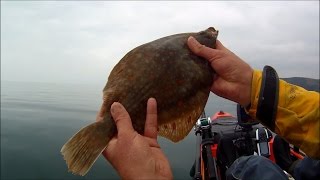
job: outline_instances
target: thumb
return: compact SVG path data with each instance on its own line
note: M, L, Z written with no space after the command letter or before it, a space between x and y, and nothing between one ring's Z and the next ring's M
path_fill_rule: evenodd
M118 135L122 135L121 134L134 132L134 130L132 124L131 119L128 113L124 107L123 106L123 105L117 102L114 102L111 106L111 114L116 124L118 132Z
M210 62L217 58L218 54L219 56L219 51L215 49L211 48L208 47L199 43L194 37L190 36L188 39L187 43L191 51L197 55L202 57L210 61Z

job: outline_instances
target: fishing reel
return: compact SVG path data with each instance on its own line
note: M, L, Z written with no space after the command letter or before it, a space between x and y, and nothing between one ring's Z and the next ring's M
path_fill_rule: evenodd
M210 117L202 117L198 119L194 127L195 134L196 136L200 135L202 137L202 141L208 141L206 140L210 139L210 142L213 137L212 131L211 127L212 121Z
M202 134L202 131L205 130L207 131L210 130L209 132L211 132L211 125L212 121L210 117L207 117L204 111L203 112L197 121L194 127L195 134L197 135L198 133L201 134Z
M210 128L212 122L210 117L204 117L206 118L202 118L198 119L196 123L194 128L195 130L195 131L203 129L207 129Z

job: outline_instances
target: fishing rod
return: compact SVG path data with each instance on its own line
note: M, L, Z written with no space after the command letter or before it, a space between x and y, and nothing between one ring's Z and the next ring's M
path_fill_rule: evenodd
M206 179L213 180L217 180L218 178L217 168L216 163L212 150L215 146L214 138L212 134L211 125L211 121L210 117L206 117L205 111L204 110L202 114L196 123L195 128L195 134L197 138L196 142L197 146L196 150L195 171L194 179L199 180ZM203 159L203 161L200 160Z

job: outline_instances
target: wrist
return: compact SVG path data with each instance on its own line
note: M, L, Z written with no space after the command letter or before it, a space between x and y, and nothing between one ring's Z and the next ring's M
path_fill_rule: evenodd
M243 79L247 80L246 81L242 83L244 84L239 93L243 96L241 97L240 98L241 101L239 103L242 107L246 107L250 106L251 102L252 87L253 79L254 70L252 69L245 74L245 75Z
M261 88L262 75L262 71L258 70L254 70L253 72L252 79L251 88L250 99L250 103L246 106L242 106L247 108L246 109L246 110L249 115L253 118L256 119L257 104L258 104L260 88Z

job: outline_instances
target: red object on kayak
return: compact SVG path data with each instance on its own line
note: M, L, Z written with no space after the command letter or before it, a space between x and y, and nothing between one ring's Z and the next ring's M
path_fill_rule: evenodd
M220 111L215 113L211 118L210 116L211 120L216 120L223 117L230 117L235 118L232 114L225 112L221 110Z

